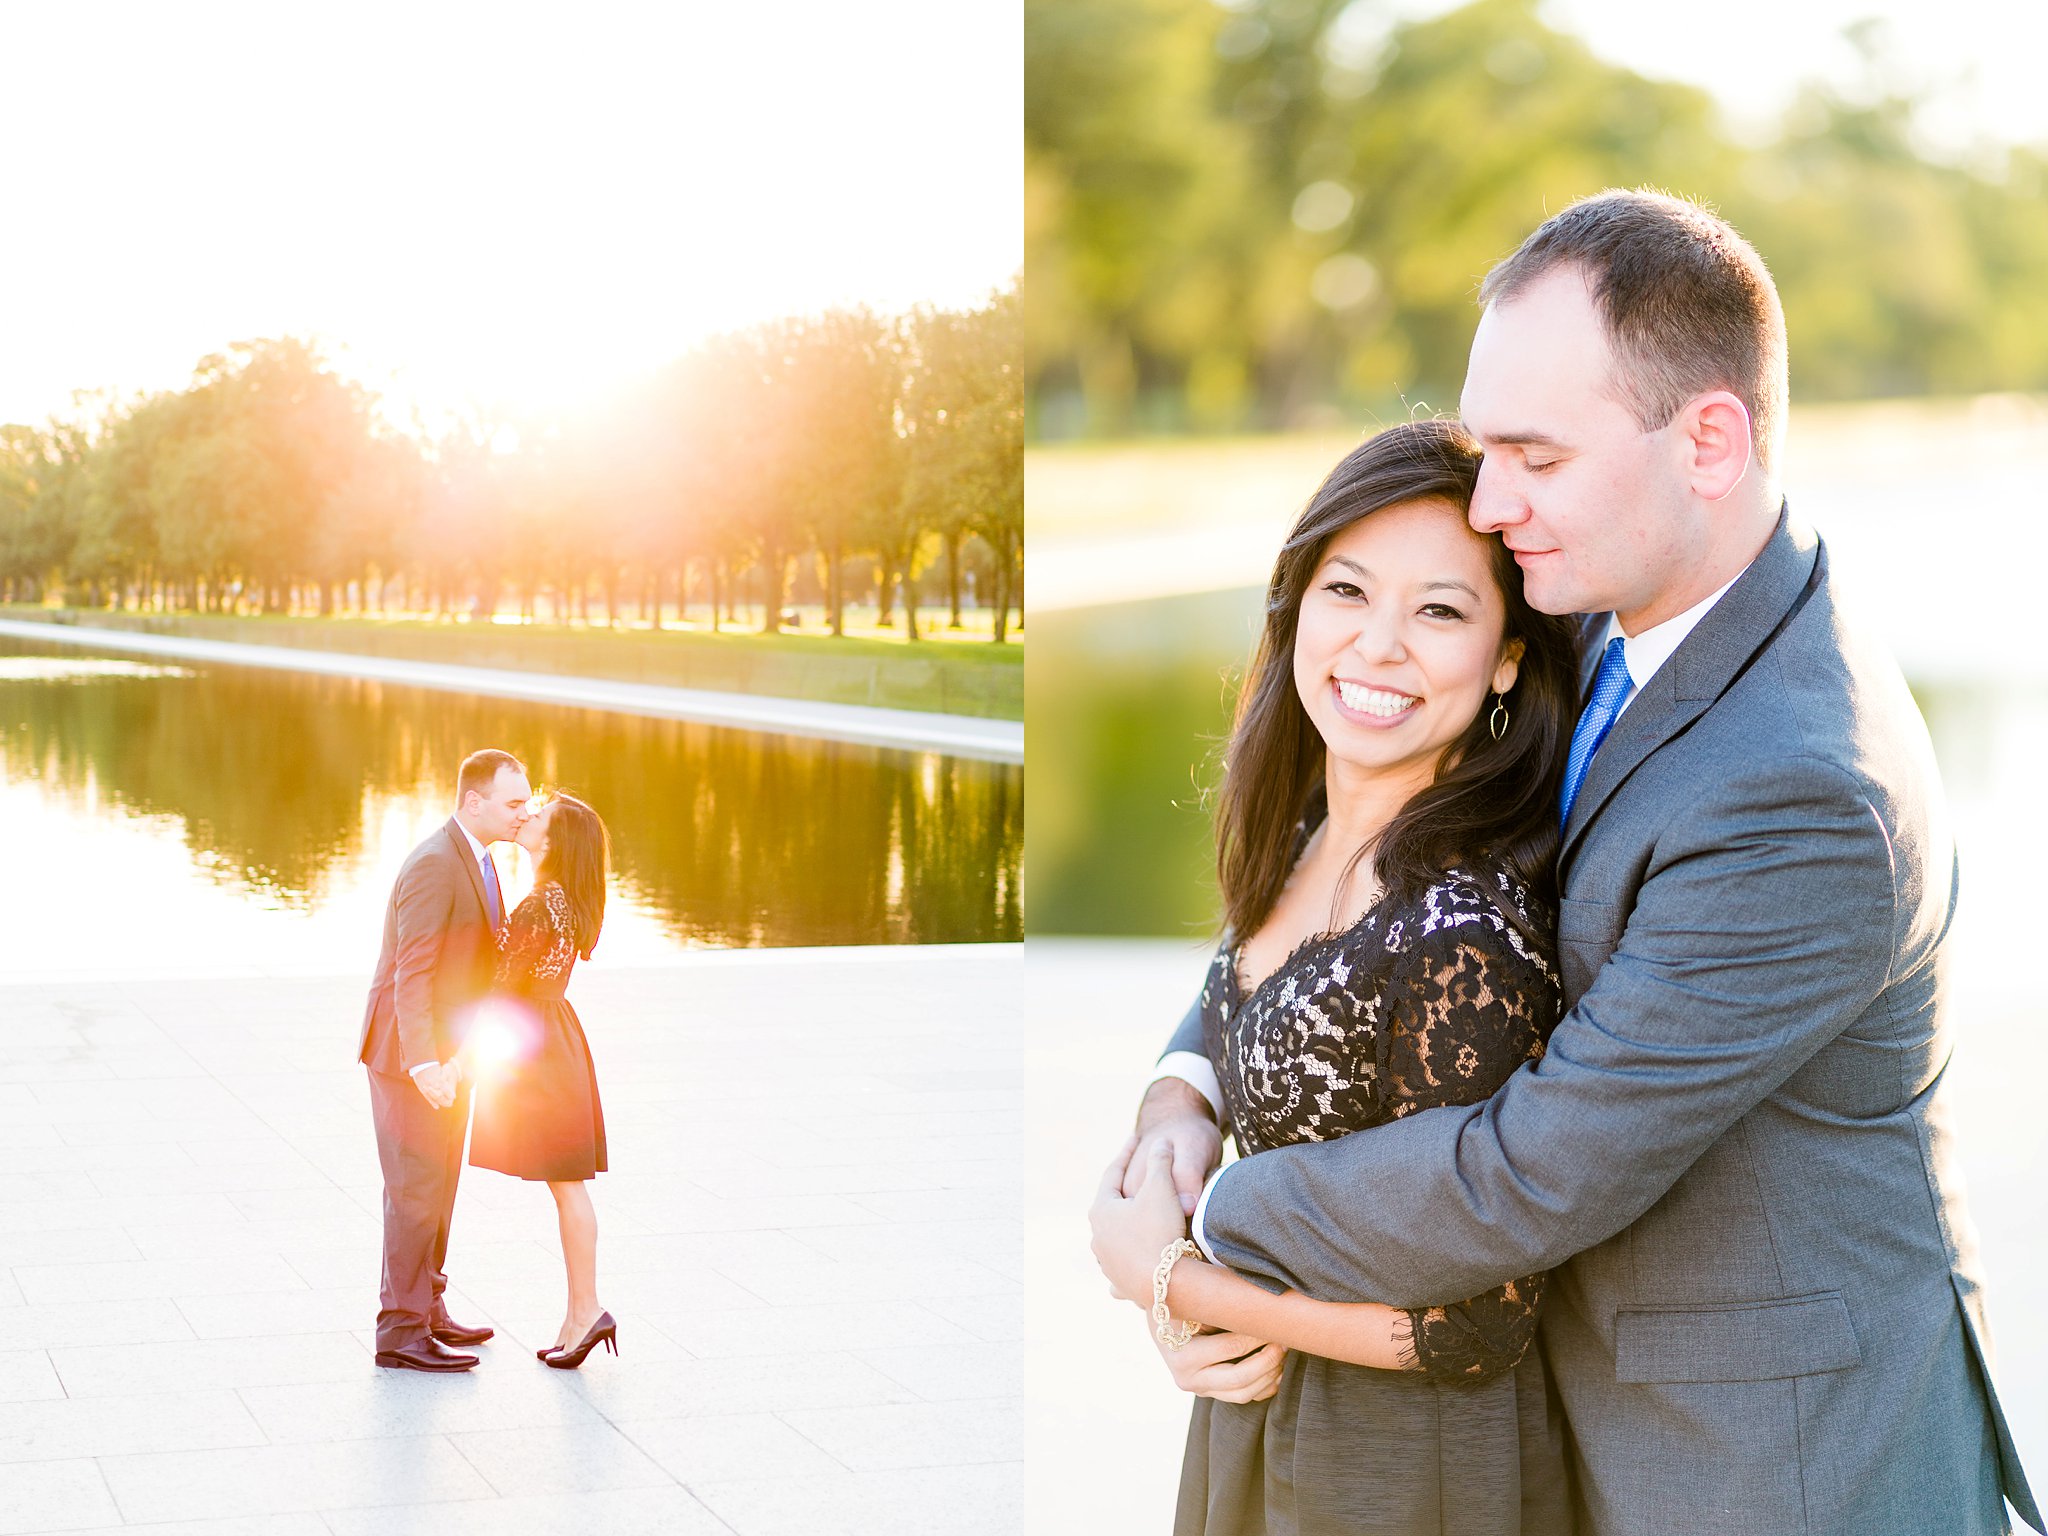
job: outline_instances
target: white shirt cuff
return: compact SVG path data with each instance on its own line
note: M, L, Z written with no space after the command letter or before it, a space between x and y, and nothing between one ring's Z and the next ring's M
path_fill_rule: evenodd
M408 1069L408 1075L415 1078L423 1071L439 1067L442 1063L430 1061Z
M1161 1058L1147 1086L1164 1078L1178 1078L1196 1089L1206 1099L1220 1124L1224 1114L1219 1078L1213 1066L1206 1056L1195 1052L1173 1051Z
M1207 1204L1222 1174L1235 1164L1224 1164L1206 1181L1191 1218L1191 1237L1207 1260L1213 1264L1220 1264L1205 1235L1204 1224Z

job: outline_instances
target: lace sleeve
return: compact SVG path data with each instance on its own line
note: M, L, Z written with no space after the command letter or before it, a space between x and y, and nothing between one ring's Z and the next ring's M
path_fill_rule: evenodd
M550 882L536 892L543 898L549 940L548 949L536 960L534 973L537 977L555 977L565 974L577 953L574 921L566 891L559 883Z
M1439 1381L1478 1384L1503 1374L1520 1362L1535 1338L1545 1276L1538 1274L1509 1282L1478 1297L1450 1305L1406 1311L1394 1324L1401 1368L1422 1371Z
M1387 1114L1396 1119L1432 1107L1482 1102L1520 1066L1541 1056L1560 1003L1553 969L1476 889L1431 891L1416 934L1389 984L1381 1079ZM1464 1302L1410 1311L1397 1330L1404 1365L1445 1381L1479 1383L1509 1370L1523 1357L1534 1337L1544 1276L1525 1276Z
M1215 1106L1220 1136L1226 1143L1235 1137L1228 1078L1230 1067L1225 1055L1222 1033L1222 1020L1228 993L1237 963L1237 948L1233 934L1226 931L1206 973L1195 1007L1202 1021L1202 1039L1205 1054L1216 1074L1221 1103Z

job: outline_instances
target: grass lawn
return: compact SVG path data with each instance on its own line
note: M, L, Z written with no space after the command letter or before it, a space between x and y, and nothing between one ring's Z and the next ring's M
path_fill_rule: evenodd
M824 634L821 615L811 611L795 633L758 634L759 618L712 633L707 623L661 629L497 622L404 619L148 614L13 605L0 608L8 616L221 640L682 687L1017 720L1023 717L1022 636L999 645L990 642L987 614L971 614L979 629L947 630L944 611L920 613L920 641L874 625L872 612L850 611L846 636Z

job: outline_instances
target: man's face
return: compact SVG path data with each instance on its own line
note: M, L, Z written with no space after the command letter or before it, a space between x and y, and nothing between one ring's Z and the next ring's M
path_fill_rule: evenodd
M1611 363L1604 327L1581 272L1568 266L1551 271L1511 300L1488 305L1475 333L1461 405L1463 421L1485 450L1469 517L1475 531L1500 533L1517 558L1530 605L1553 614L1613 610L1628 619L1654 611L1660 593L1685 580L1691 560L1686 476L1670 428L1644 432L1610 385Z
M527 818L527 805L533 794L527 776L515 768L500 768L488 791L479 796L473 818L478 839L487 843L513 839Z

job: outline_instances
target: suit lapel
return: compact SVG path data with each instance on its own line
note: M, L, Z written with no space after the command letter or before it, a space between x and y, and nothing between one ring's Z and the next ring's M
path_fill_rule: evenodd
M1564 832L1560 852L1561 871L1594 815L1648 756L1684 731L1718 699L1779 630L1805 595L1826 573L1826 555L1815 533L1781 507L1778 527L1750 567L1720 599L1651 678L1645 681L1592 759Z
M452 817L446 825L447 836L455 848L461 864L467 872L470 887L475 895L479 910L487 926L490 922L488 899L484 888L480 866L472 856L468 840L459 824Z
M1609 614L1580 614L1578 621L1579 673L1578 708L1582 712L1590 694L1597 671Z

